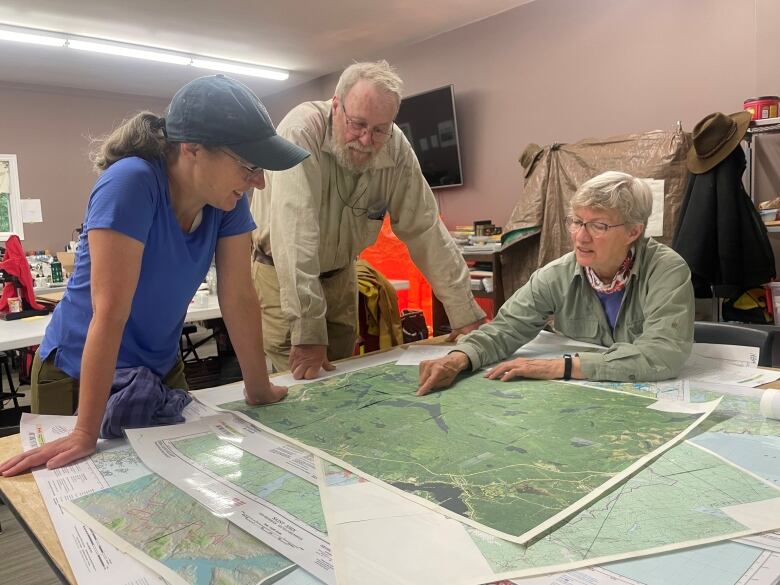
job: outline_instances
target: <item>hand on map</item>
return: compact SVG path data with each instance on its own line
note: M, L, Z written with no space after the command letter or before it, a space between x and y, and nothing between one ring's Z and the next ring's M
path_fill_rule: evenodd
M487 318L483 318L479 320L452 331L447 338L447 341L455 341L460 335L464 335L479 328L483 324L487 322Z
M32 468L44 465L50 469L58 468L91 454L95 451L97 437L80 430L76 429L68 435L52 442L18 455L0 464L0 474L7 477L13 476L24 472Z
M463 353L459 351L455 351L439 359L421 361L419 368L419 384L416 395L421 396L425 395L434 390L447 388L452 384L459 373L469 367L469 358Z
M303 379L314 379L320 376L320 368L328 371L335 370L335 366L331 365L327 357L327 345L301 344L303 345L292 345L289 358L289 367L294 379L298 380Z
M516 359L498 364L485 374L485 377L492 380L508 381L518 377L534 379L559 379L563 378L564 372L564 362L563 358L541 359L516 358ZM578 366L579 362L579 358L574 358Z
M279 386L269 382L267 387L256 390L249 390L245 383L244 390L245 401L250 405L272 404L281 400L287 395L288 388L283 386Z

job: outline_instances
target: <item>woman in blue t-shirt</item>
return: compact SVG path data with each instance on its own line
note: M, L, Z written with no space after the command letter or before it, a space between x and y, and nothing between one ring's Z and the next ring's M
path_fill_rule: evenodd
M187 307L215 257L217 270L219 305L243 373L246 401L252 405L281 401L288 389L270 383L263 354L260 307L250 276L251 231L255 228L244 193L264 186L263 169L288 170L310 154L278 136L262 103L247 87L222 75L198 78L177 91L163 119L145 111L126 121L101 143L94 156L95 167L102 173L90 195L74 270L64 298L56 308L32 367L33 411L49 414L71 414L78 408L77 426L70 435L2 463L0 473L10 476L42 464L55 469L94 451L116 369L146 367L170 387L187 388L177 347Z

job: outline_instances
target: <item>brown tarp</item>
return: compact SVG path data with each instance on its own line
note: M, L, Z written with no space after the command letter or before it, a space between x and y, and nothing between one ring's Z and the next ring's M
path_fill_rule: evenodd
M535 157L526 156L523 161L531 164L526 170L524 193L516 205L504 230L506 243L500 254L502 267L504 292L506 299L527 281L533 271L571 250L570 237L564 225L570 199L582 183L603 172L611 170L626 172L637 177L663 180L665 193L663 236L654 238L663 243L671 244L687 182L686 156L690 145L690 134L680 131L659 131L600 139L587 139L571 144L555 144L544 147ZM522 230L540 225L542 231L512 240L512 234L523 234Z

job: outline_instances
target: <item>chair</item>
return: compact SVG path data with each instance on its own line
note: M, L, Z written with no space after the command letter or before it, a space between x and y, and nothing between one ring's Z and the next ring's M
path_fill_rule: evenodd
M758 366L772 367L773 339L773 332L764 329L752 328L748 326L739 326L726 323L702 322L697 321L694 325L694 341L698 343L725 344L755 347L760 349Z
M197 331L197 325L185 324L183 327L180 342L180 352L182 360L184 363L193 362L200 363L201 359L198 355L196 349L201 344L193 342L190 336ZM190 355L194 356L190 360L187 359Z
M18 392L13 382L11 366L11 356L4 352L0 352L0 409L1 411L4 407L6 399L12 399L16 409L20 408L18 401L18 398L26 396L23 394ZM9 386L9 392L4 392L2 379L3 369Z

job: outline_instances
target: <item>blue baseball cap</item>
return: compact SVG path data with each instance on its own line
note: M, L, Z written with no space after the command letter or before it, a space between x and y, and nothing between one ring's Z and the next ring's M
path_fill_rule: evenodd
M245 85L221 74L197 78L184 86L174 95L165 115L165 133L170 142L189 142L212 146L224 146L248 162L267 170L276 171L292 168L311 155L308 151L277 135L272 122L264 106L257 96Z

